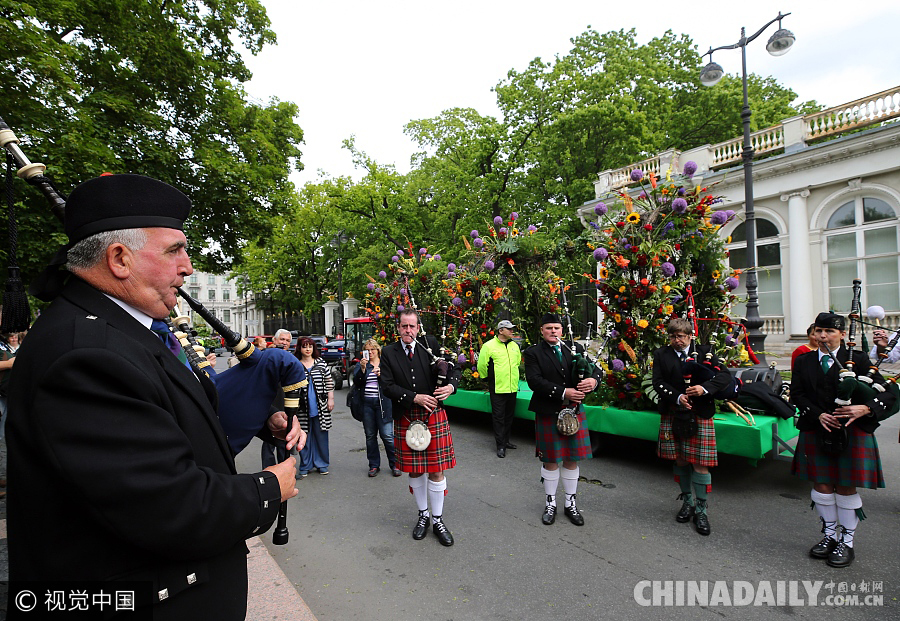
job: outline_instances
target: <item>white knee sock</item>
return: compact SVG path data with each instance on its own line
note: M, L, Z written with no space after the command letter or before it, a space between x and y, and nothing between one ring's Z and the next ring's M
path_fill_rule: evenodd
M546 469L542 466L541 469L541 477L543 482L545 494L548 496L548 504L556 506L556 498L555 500L560 474L559 469L551 471Z
M428 479L428 495L431 507L432 523L443 516L443 509L444 499L447 487L446 477L438 482Z
M835 504L835 493L824 494L813 489L811 492L811 498L815 505L818 514L824 522L824 534L831 539L837 539L836 531L836 527L838 519L838 510Z
M566 495L565 506L568 507L572 505L574 501L574 497L577 492L578 481L580 473L580 469L577 465L574 469L561 468L560 475L562 479L564 490Z
M425 475L417 477L409 476L409 488L414 497L419 511L428 511L428 498L426 486L427 478Z
M859 518L855 510L862 508L861 496L857 493L852 495L845 495L835 494L835 500L837 507L836 511L843 531L841 541L846 545L852 549L854 537L859 521Z

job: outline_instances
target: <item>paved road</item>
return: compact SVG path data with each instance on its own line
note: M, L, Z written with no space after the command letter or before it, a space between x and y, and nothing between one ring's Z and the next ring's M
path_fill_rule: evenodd
M516 420L512 440L520 446L504 459L497 459L486 414L451 412L458 466L448 473L449 491L443 515L457 542L452 548L442 548L431 534L418 543L409 536L417 514L404 477L396 479L384 473L368 479L362 428L343 407L346 389L339 391L334 429L330 432L331 475L313 474L298 483L300 492L289 510L290 544L272 547L270 534L262 539L319 621L420 619L437 620L542 620L550 618L619 619L769 619L788 614L800 619L900 619L900 546L896 532L900 515L900 453L897 442L900 417L889 420L878 432L888 489L862 492L868 519L858 528L857 560L851 568L837 571L807 557L807 549L820 538L817 516L809 508L809 484L790 475L788 462L765 460L752 468L745 459L723 456L714 472L710 509L713 534L705 539L672 518L679 507L670 466L655 457L653 443L602 435L602 453L582 464L579 503L587 524L578 529L561 516L551 528L540 524L543 496L530 422ZM883 584L884 607L832 609L790 606L641 607L634 602L635 587L640 580L749 581L804 580ZM237 458L242 471L258 469L258 446L256 441Z

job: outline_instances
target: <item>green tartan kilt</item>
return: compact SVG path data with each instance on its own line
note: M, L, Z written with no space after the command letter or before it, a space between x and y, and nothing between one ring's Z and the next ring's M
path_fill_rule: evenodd
M817 443L816 431L800 431L792 465L792 473L811 482L848 487L859 487L874 489L885 487L877 441L874 435L860 430L854 424L847 427L849 446L836 458L823 453Z

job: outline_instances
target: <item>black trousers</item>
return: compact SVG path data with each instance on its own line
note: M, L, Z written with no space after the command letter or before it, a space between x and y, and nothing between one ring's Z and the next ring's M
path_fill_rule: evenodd
M509 438L514 415L517 393L497 393L491 392L490 397L493 427L497 449L504 448L509 442Z

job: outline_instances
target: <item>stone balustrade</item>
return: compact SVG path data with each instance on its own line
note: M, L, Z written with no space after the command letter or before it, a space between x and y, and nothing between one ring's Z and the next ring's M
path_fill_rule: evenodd
M756 156L778 152L793 153L806 147L808 142L833 136L900 117L900 85L867 97L811 114L783 120L780 124L752 133L750 137ZM684 152L673 149L617 169L602 171L594 182L596 198L601 198L612 192L628 187L631 183L630 172L636 168L662 176L670 168L678 171L683 162L692 161L697 162L699 174L741 161L743 146L743 136L714 145L707 145Z

